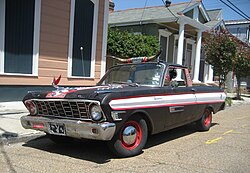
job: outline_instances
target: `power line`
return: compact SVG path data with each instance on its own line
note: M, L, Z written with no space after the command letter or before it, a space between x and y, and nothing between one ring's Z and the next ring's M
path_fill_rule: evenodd
M217 2L217 0L212 2L211 1L211 0L210 1L206 2L208 1L202 1L204 2L204 6L207 8L222 8L220 7L222 3L218 0ZM234 2L233 0L230 1L234 3L234 4L238 3L236 4L240 4L240 6L244 6L245 8L245 5L249 5L250 3L250 1L248 0L235 0L238 2Z
M241 16L247 20L250 21L250 19L245 17L245 16L240 13L226 3L222 0L219 0L228 7Z
M166 5L164 1L165 0L162 0L162 1L164 5L172 15L176 18L177 18L175 14L168 8L170 7L166 7Z
M229 3L239 11L242 13L240 14L242 14L249 19L250 19L250 17L241 10L236 6L229 0L227 0Z
M145 12L145 10L148 0L145 0L145 2L142 14L140 20L140 26L142 23L142 19Z
M189 6L192 1L193 0L190 0L188 4L186 6L183 11Z

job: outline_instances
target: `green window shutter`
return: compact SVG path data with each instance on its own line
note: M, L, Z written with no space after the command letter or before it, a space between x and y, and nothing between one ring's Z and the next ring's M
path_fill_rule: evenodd
M91 64L92 40L93 29L94 11L94 5L92 1L90 0L76 0L75 3L75 14L74 23L73 44L72 65L72 76L79 76L90 77L91 68ZM81 53L80 48L83 47L83 56L82 58Z
M13 73L32 74L33 54L33 44L34 24L34 20L35 0L6 0L6 4L5 27L5 32L4 65L4 73Z

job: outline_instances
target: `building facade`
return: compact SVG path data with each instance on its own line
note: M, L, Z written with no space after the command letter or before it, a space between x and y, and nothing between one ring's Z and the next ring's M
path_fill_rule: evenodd
M107 0L18 0L0 0L0 94L1 96L0 101L19 100L30 90L51 89L51 82L54 77L62 76L60 85L65 86L86 86L95 85L100 78L105 72L105 60L107 40L108 17L109 9L109 1Z
M227 28L229 32L242 41L248 44L250 44L250 21L246 20L229 20L225 21L226 28Z
M225 25L229 32L243 42L249 45L250 47L250 21L246 20L227 20L229 21L225 21ZM230 92L234 92L237 85L236 77L233 72L230 72L227 77L227 83L228 91ZM246 81L246 86L249 91L250 89L250 76L247 77L242 79L242 83L243 85Z

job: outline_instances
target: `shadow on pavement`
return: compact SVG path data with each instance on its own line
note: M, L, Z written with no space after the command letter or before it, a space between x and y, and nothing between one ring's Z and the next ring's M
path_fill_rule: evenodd
M99 164L104 164L108 162L112 159L116 158L109 149L106 142L102 141L86 140L74 140L70 142L62 144L57 144L53 142L46 136L44 136L31 140L22 145L25 147L30 147L56 154L64 155L78 159L90 161ZM144 149L144 150L175 139L192 134L197 132L194 125L191 124L164 132L155 135L149 136L148 141ZM213 122L212 126L219 125Z
M194 123L193 123L191 124L190 124L173 129L160 133L155 135L149 136L148 141L144 149L147 149L151 147L159 145L163 143L167 142L180 138L184 136L187 136L197 132L199 133L203 133L198 131L197 131L196 127ZM216 125L220 125L217 123L212 123L211 127L215 126Z
M81 140L74 140L70 142L62 144L57 144L51 141L47 136L43 136L29 141L24 144L23 145L23 146L28 147L30 147L45 151L62 155L64 155L78 159L85 160L93 162L100 164L102 164L106 163L110 161L110 159L115 158L113 154L111 153L106 144L106 142L102 141Z
M9 138L18 137L18 134L16 133L10 132L5 130L0 127L0 130L4 132L5 133L0 134L0 139L3 138L7 138L8 139Z

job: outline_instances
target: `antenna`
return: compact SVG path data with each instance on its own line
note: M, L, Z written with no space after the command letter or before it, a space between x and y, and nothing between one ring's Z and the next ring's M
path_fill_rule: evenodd
M82 66L83 72L83 76L85 76L84 63L83 56L83 52L84 48L82 47L80 47L81 56Z

